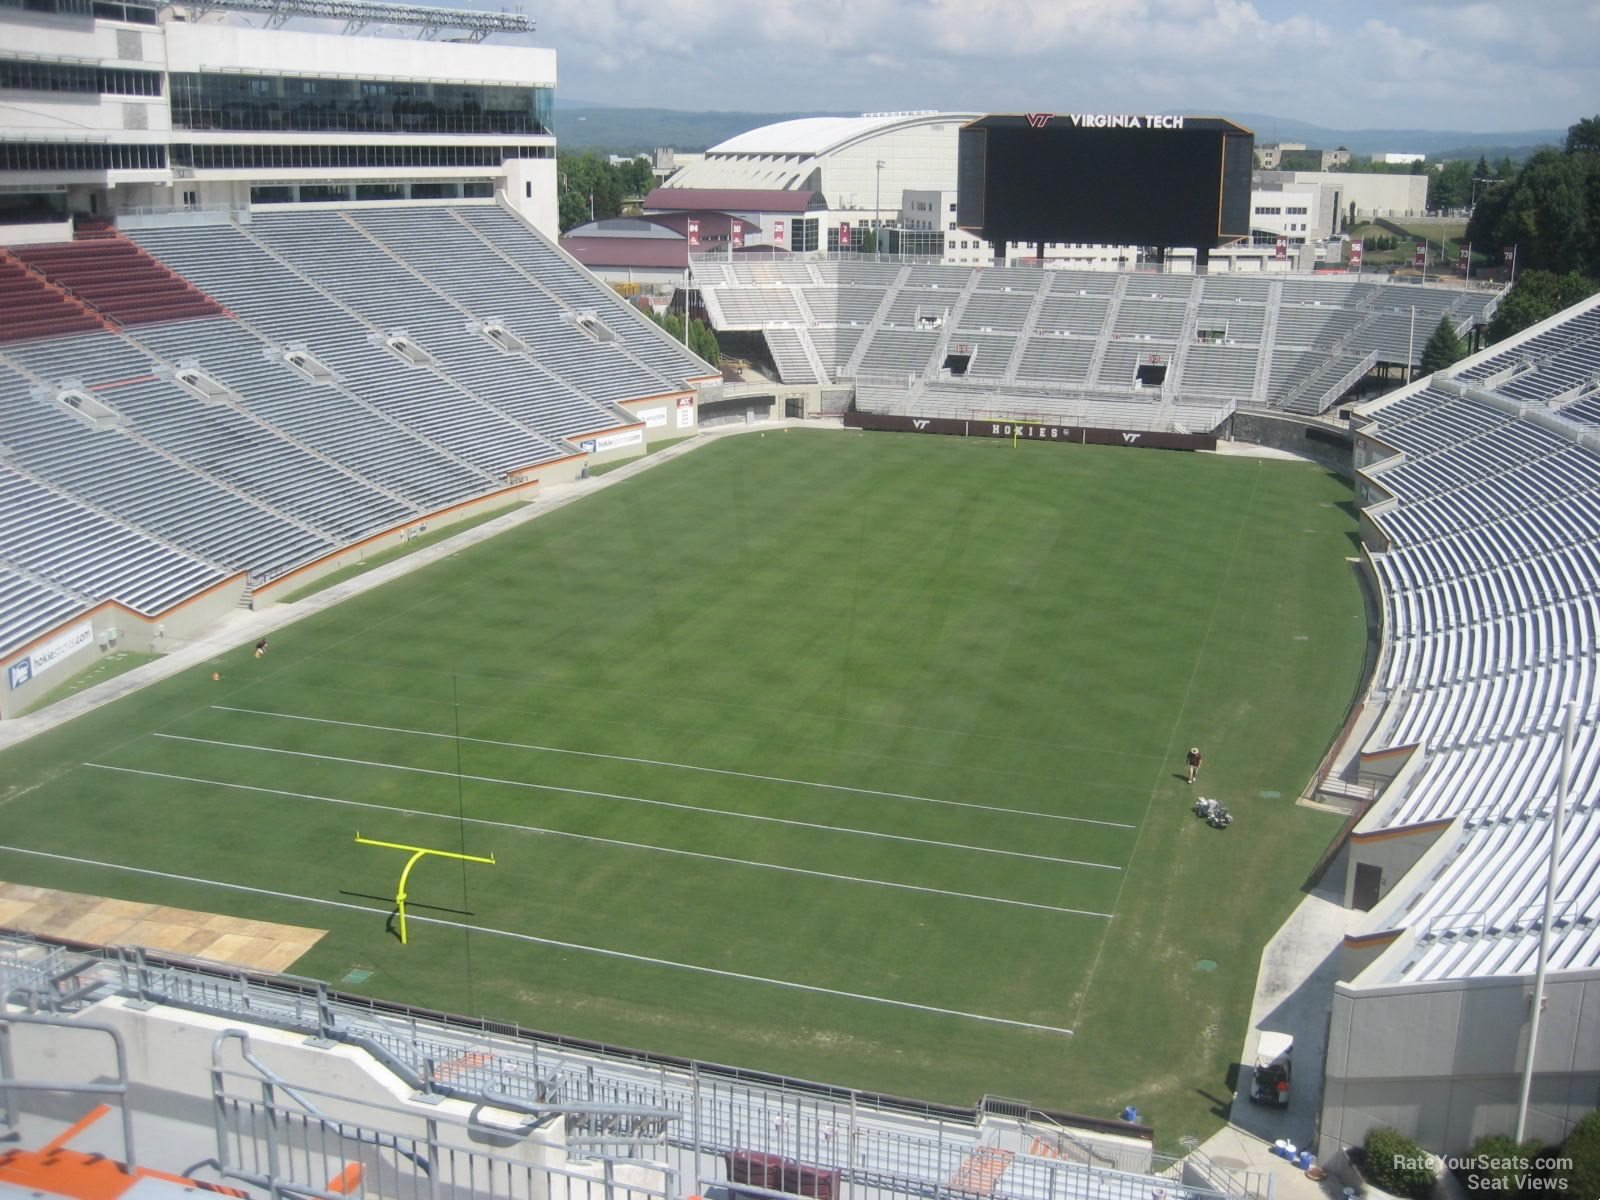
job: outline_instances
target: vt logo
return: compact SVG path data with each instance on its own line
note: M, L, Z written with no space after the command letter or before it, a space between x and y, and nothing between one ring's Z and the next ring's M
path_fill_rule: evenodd
M1024 114L1029 125L1033 128L1038 129L1042 128L1052 120L1055 114L1051 113L1045 113L1036 112Z
M1125 444L1133 444L1140 438L1141 434L1137 433L1129 433L1125 432L1121 435Z
M928 427L931 422L927 419L914 419L913 422L914 427L918 430L922 430Z

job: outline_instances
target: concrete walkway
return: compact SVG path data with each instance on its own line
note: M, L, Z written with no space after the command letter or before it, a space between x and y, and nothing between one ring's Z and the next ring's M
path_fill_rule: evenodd
M1319 1183L1308 1179L1303 1170L1270 1152L1280 1138L1302 1148L1313 1148L1322 1094L1329 1000L1337 975L1340 947L1347 928L1366 914L1340 906L1346 859L1342 852L1331 865L1318 888L1304 899L1263 950L1251 1015L1239 1061L1242 1065L1228 1125L1201 1146L1201 1151L1222 1167L1271 1173L1277 1200L1324 1200L1342 1195L1342 1183L1332 1177ZM1257 1041L1262 1030L1286 1033L1294 1037L1292 1102L1284 1108L1253 1105L1247 1098Z
M565 483L541 484L533 502L290 604L268 604L255 610L235 609L198 638L176 641L163 657L63 699L36 713L0 722L0 751L8 748L160 680L208 662L240 645L251 643L364 592L540 517L723 437L800 428L840 429L839 418L805 420L789 419L764 422L756 426L732 425L703 431L692 438L603 474Z

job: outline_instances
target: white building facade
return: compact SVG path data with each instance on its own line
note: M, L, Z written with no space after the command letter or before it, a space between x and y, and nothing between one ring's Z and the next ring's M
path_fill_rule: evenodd
M270 18L212 11L194 21L184 11L68 0L43 0L40 6L0 10L0 241L60 240L70 216L108 216L126 210L502 197L545 233L556 233L555 142L550 113L557 72L553 50L433 37L467 23L475 37L531 30L525 18L343 0L353 28L369 22L421 31L422 37L367 36L252 26ZM252 0L228 0L227 7L255 10ZM293 0L279 14L295 17Z

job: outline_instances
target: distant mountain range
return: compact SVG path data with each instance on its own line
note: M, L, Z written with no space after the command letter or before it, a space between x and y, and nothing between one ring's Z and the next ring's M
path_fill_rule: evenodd
M647 152L662 146L693 153L762 125L804 117L858 115L853 112L752 112L690 111L662 108L631 108L557 96L555 119L558 142L565 149L629 153ZM1523 159L1542 146L1560 146L1566 137L1564 128L1504 132L1404 129L1347 130L1322 127L1304 121L1261 114L1235 112L1222 114L1254 131L1259 142L1296 141L1318 149L1344 147L1359 155L1399 152L1454 158Z

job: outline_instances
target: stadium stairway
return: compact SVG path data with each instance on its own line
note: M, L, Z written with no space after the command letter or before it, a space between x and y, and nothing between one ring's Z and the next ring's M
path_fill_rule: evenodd
M850 357L840 368L837 373L840 378L855 376L877 332L883 328L883 322L895 302L911 271L911 267L901 267L894 280L886 289L882 299Z
M1111 338L1110 331L1115 330L1121 304L1126 295L1130 275L1120 274L1111 295L1102 327L1102 332L1097 341L1096 348L1085 377L1085 385L1089 387L1098 386L1098 380Z
M95 236L76 241L17 248L16 257L58 287L120 326L207 316L229 315L226 309L132 242L114 233L110 236Z
M1269 290L1269 297L1264 316L1260 354L1257 367L1255 388L1251 399L1258 405L1267 405L1267 388L1272 366L1273 350L1275 346L1278 317L1281 310L1282 286L1281 281L1274 281Z

